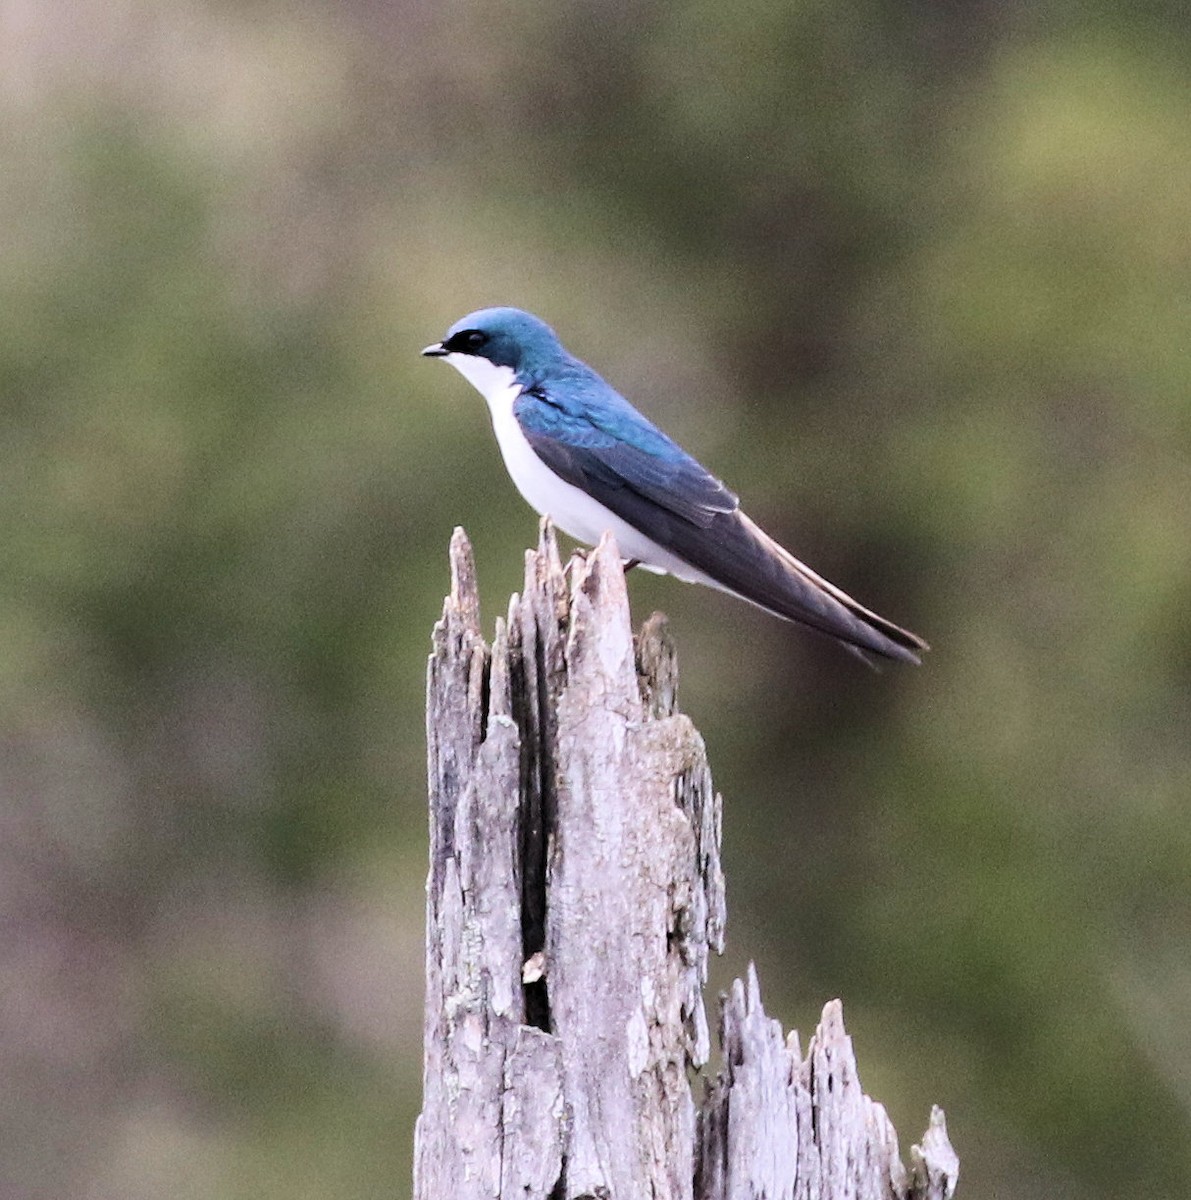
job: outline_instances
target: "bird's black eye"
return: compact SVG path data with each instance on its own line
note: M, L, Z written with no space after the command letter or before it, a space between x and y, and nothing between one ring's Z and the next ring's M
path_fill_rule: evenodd
M449 340L449 348L466 353L476 353L489 341L488 335L482 331L473 329L462 331Z
M450 353L479 354L483 347L489 343L490 339L488 334L478 329L470 329L457 332L448 338L443 344L446 351Z

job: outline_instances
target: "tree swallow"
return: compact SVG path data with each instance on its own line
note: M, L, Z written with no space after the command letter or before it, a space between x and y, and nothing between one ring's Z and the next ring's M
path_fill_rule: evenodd
M629 564L713 587L745 600L774 615L802 624L838 640L863 658L866 653L916 663L927 642L867 609L797 560L742 512L736 495L640 413L591 368L570 354L547 323L511 306L479 309L455 323L442 341L426 347L421 354L446 359L485 397L507 471L526 502L575 539L593 546L609 530Z

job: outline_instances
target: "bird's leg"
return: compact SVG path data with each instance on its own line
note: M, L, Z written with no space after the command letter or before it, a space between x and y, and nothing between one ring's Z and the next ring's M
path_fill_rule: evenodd
M625 561L623 568L625 575L639 565L641 560L634 558Z

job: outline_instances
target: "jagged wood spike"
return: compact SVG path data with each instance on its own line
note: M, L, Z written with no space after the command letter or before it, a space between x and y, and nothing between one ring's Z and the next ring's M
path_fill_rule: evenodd
M427 708L431 846L428 878L424 1098L415 1136L415 1200L885 1200L950 1200L958 1168L939 1109L906 1172L885 1110L862 1093L838 1001L828 1005L805 1054L763 1010L755 970L722 1001L723 1066L697 1108L687 1074L706 1065L711 1050L703 998L710 952L722 950L726 908L720 854L723 803L713 788L702 739L677 706L677 661L664 618L655 613L633 641L621 562L611 538L563 568L553 528L543 520L538 548L526 555L524 591L513 598L489 648L481 634L474 561L465 534L457 529L451 543L451 591L432 639Z

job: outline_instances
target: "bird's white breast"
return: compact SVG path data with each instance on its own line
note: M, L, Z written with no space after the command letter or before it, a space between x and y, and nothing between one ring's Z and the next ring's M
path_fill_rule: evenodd
M452 354L445 357L484 396L489 408L495 434L507 469L514 483L527 502L542 515L549 515L561 529L579 539L594 544L614 516L584 492L563 480L545 465L529 444L513 412L513 405L521 391L513 370L473 355Z
M539 514L549 515L558 527L578 540L594 546L605 531L611 531L624 558L638 560L643 567L687 580L712 584L710 579L681 561L580 489L560 478L541 460L527 440L512 410L521 388L511 367L498 366L479 356L454 353L443 356L482 394L488 405L494 430L507 469L520 494Z

